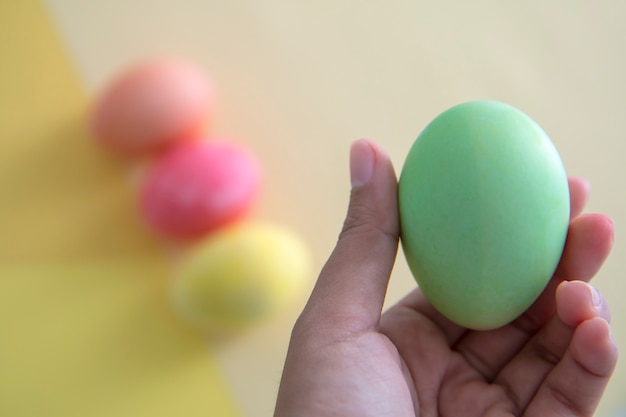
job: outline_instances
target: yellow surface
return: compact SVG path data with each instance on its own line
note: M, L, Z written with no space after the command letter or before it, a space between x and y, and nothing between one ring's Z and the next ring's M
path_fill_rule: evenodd
M303 234L313 250L319 268L335 242L345 214L349 188L348 153L350 141L364 136L376 139L386 148L399 169L414 138L431 119L446 108L462 101L487 98L505 101L525 111L545 128L560 152L569 173L589 177L593 188L588 211L603 211L615 218L616 238L613 253L594 283L607 297L613 313L613 330L618 343L626 352L626 280L622 279L626 265L625 247L626 201L624 197L626 110L626 55L622 54L626 40L626 2L571 0L504 2L497 0L294 1L278 0L110 0L104 1L44 0L87 94L95 94L113 74L136 60L156 54L180 54L202 64L214 77L219 91L215 130L245 143L258 153L266 172L266 185L257 217L287 224ZM271 414L291 326L304 299L287 314L215 350L216 362L245 417L264 417ZM605 416L625 405L626 361L621 360L597 416ZM388 303L392 303L415 285L400 255L391 282ZM95 210L89 216L99 216L90 226L98 229L111 215ZM128 213L129 203L122 199L116 203L117 213ZM99 181L116 181L112 168ZM89 162L111 163L94 156ZM136 227L130 218L125 224L132 230ZM23 0L0 0L17 4ZM44 204L56 204L49 197Z
M167 298L169 267L160 248L141 226L134 214L133 194L123 178L122 166L91 145L83 123L87 100L41 6L32 0L1 1L0 6L0 187L2 194L0 205L0 415L13 417L134 416L235 416L235 410L202 338L182 329L170 311Z

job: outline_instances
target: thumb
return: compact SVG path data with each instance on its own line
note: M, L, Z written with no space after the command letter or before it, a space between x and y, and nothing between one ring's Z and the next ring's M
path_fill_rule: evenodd
M346 219L336 247L322 270L308 303L304 313L308 313L326 326L338 326L343 330L352 332L376 326L380 318L389 279L397 251L399 235L399 227L397 197L397 181L389 156L376 144L367 140L359 140L352 144L350 155L350 168L352 187L350 202Z

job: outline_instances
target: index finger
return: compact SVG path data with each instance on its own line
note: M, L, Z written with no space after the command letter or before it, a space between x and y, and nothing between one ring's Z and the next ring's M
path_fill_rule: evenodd
M588 199L590 191L590 185L588 181L581 177L568 176L568 182L570 194L570 219L574 218L581 214Z

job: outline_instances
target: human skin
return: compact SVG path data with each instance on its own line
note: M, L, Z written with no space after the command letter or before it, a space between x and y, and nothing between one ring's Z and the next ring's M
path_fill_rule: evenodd
M557 270L539 299L520 317L506 326L487 331L474 331L456 325L437 312L417 288L383 314L382 310L388 282L397 252L399 237L396 176L388 156L376 143L361 139L352 145L350 158L352 188L349 210L337 245L321 272L307 304L294 326L276 404L275 417L386 416L592 416L599 402L617 361L617 347L611 335L609 310L605 299L587 283L598 271L609 253L613 240L613 222L603 214L581 214L589 193L589 185L581 178L570 178L571 219L565 248Z

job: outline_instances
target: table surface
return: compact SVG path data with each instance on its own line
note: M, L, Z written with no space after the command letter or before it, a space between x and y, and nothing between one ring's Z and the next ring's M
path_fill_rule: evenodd
M113 75L139 60L159 55L179 55L203 66L217 82L219 102L214 131L246 144L258 154L265 168L266 187L255 217L289 226L307 239L318 270L333 247L346 210L349 190L348 151L351 141L366 136L383 144L399 171L411 143L431 118L456 103L476 99L499 99L520 108L540 123L555 143L569 173L588 177L593 187L587 211L609 213L617 227L613 253L594 282L612 306L614 334L619 346L626 343L626 306L619 298L625 291L626 248L620 226L626 222L624 140L626 106L625 3L616 0L600 2L532 0L524 3L439 1L341 2L327 0L292 2L275 0L187 1L144 0L128 1L31 0L22 2L0 1L0 31L6 15L5 33L22 36L16 46L5 36L0 63L9 63L21 85L0 71L0 85L14 92L4 96L36 98L36 103L0 101L0 107L15 109L11 124L0 115L0 134L22 132L33 140L0 139L0 184L11 203L0 208L0 226L8 231L0 240L0 270L3 274L0 317L14 342L0 345L14 361L12 373L0 377L0 387L13 383L13 400L0 396L0 409L10 403L15 417L45 406L63 415L79 415L90 406L100 409L100 415L168 415L184 406L188 415L241 415L245 417L270 416L290 331L305 296L284 314L235 339L217 345L180 328L161 305L169 269L163 247L136 223L126 165L102 155L89 145L81 120L91 100ZM622 393L626 378L626 363L621 361L601 405L601 416L625 406ZM416 286L400 254L391 280L387 305ZM40 401L27 402L29 387L35 397L49 382L54 385ZM35 331L50 323L63 324L55 330ZM20 94L17 84L32 89L32 95ZM58 194L49 190L58 184L68 184ZM25 186L37 190L36 197L24 193ZM21 363L33 374L21 375ZM25 311L18 320L13 313L20 308ZM80 223L81 233L67 232ZM96 345L111 349L101 353Z

